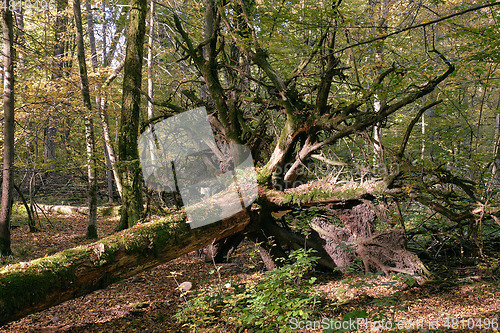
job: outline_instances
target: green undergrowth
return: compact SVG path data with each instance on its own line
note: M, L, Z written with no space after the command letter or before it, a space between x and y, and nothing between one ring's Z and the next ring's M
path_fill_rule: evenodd
M313 250L300 249L291 253L290 257L292 262L271 271L259 274L253 279L242 281L234 280L223 285L222 281L217 285L206 288L189 295L187 301L181 305L179 312L175 316L176 320L191 331L207 328L228 328L242 331L246 329L250 332L287 332L292 331L289 324L293 319L305 320L318 316L324 300L321 294L315 288L316 278L309 276L317 257L312 256Z

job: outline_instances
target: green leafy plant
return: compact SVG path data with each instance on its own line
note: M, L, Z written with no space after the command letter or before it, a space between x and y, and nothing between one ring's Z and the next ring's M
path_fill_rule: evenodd
M277 269L257 275L258 279L245 282L232 281L219 288L214 287L200 291L182 305L181 310L174 316L178 321L187 325L191 328L224 325L242 330L249 329L253 332L287 332L291 330L288 324L292 318L303 320L310 319L318 313L321 302L321 295L312 288L317 278L307 278L307 274L311 271L315 262L319 258L312 256L313 250L298 249L290 254L291 262Z

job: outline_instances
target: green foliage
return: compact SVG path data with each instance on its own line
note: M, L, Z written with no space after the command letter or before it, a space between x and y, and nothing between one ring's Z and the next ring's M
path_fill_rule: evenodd
M193 295L182 307L175 317L178 321L187 325L192 329L212 325L223 325L237 328L241 331L247 328L253 332L287 332L291 330L288 324L293 317L299 320L310 319L318 313L321 299L320 294L312 289L317 278L306 278L318 257L311 256L314 251L301 249L291 253L290 257L293 262L286 264L280 268L258 275L256 280L252 280L242 283L234 281L223 286L202 290Z
M307 237L311 230L310 225L311 220L315 217L320 216L320 208L316 207L312 207L306 210L302 209L297 210L297 215L292 217L289 223L292 230L297 231L303 234Z

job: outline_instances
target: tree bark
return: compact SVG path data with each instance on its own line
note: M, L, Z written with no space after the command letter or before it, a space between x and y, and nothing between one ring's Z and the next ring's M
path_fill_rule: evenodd
M109 163L107 175L108 181L112 183L111 177L113 178L120 198L122 198L122 186L116 163L116 153L110 136L108 117L106 109L106 94L104 90L116 77L123 67L124 63L122 61L106 81L99 87L98 96L98 103L96 98L97 109L100 117L103 133L103 139L105 147L105 152L107 160L106 163ZM109 48L107 46L107 40L106 36L108 29L106 22L106 2L102 0L102 10L105 16L102 25L102 66L107 67L111 61L116 50L124 27L125 16L128 11L127 7L122 8L116 28L115 35ZM89 35L92 58L97 60L97 53L95 45L94 28L91 11L90 0L87 0L87 6ZM108 190L109 193L111 197L112 190Z
M105 145L110 166L115 182L120 198L122 197L122 187L116 163L116 157L115 150L112 143L109 128L109 124L108 115L106 109L106 98L101 94L100 107L98 107L99 114L103 131L103 135L104 145Z
M86 0L87 24L89 39L91 54L91 59L92 69L94 73L97 73L98 65L98 59L94 29L92 9L90 0ZM114 178L113 166L111 161L110 154L113 154L113 164L115 161L113 147L108 147L105 139L103 139L104 151L106 166L106 176L108 187L108 194L109 202L113 202L114 194L113 182ZM100 88L96 88L96 107L100 116L104 111L100 109L106 106L102 97ZM106 45L106 38L103 34L103 65L105 61ZM106 132L109 131L108 126L103 126ZM109 137L109 132L104 135ZM121 186L117 186L121 191Z
M154 115L153 113L154 111L153 107L154 97L153 72L152 70L153 64L153 45L154 23L154 1L150 1L150 14L149 29L148 44L147 67L148 96L149 97L148 102L147 110L148 120L152 119Z
M85 121L86 143L88 183L88 203L89 211L88 215L87 238L94 239L98 237L96 224L97 216L97 181L95 172L96 168L95 148L95 144L93 124L91 99L90 95L85 56L83 37L83 31L81 15L81 7L80 0L74 0L73 3L76 31L77 49L80 73L81 89L83 100L86 110Z
M228 219L192 230L186 223L184 215L178 212L160 221L138 225L92 244L67 250L26 263L20 263L3 267L0 271L0 325L15 320L101 288L156 266L185 254L242 231L251 220L247 211L243 211Z
M113 204L115 195L114 190L114 185L113 181L114 177L113 172L113 168L111 164L109 156L109 152L106 145L104 138L102 141L103 145L105 161L106 165L106 180L107 184L108 202Z
M152 121L154 114L154 92L153 69L152 71L153 63L153 45L154 23L154 1L150 1L150 6L149 29L148 43L147 66L147 91L148 95L147 110L147 115L148 121ZM150 148L152 152L155 148L153 142L150 142ZM153 124L150 124L150 128L153 132ZM154 163L154 158L152 158L152 163Z
M101 94L100 105L98 108L99 115L103 131L103 138L104 142L108 155L109 161L114 178L117 189L121 199L122 197L122 187L117 165L116 160L116 156L114 147L111 139L109 127L109 122L108 115L106 109L106 95L102 93L104 88L106 88L116 78L118 74L123 68L125 62L121 62L118 66L108 78L105 82L101 87Z
M18 62L18 66L19 70L24 68L25 36L24 13L24 9L21 5L16 11L15 14L16 28L17 34L16 41L18 45L19 49L17 51Z
M137 144L140 112L142 69L144 48L145 24L147 9L147 0L133 0L130 4L130 15L124 71L122 105L118 145L119 159L119 164L118 168L122 185L122 206L120 222L118 226L119 231L125 229L133 225L143 217L143 210L142 185Z
M65 52L65 39L63 37L68 27L68 19L65 11L68 6L68 0L56 0L56 6L57 14L55 22L55 32L54 37L55 41L54 52L54 70L52 74L52 79L57 80L63 77L65 64L66 63L63 59ZM56 143L55 143L57 132L57 114L51 114L48 115L46 128L45 129L44 152L44 163L50 171L55 170L56 166L55 162L56 158Z
M87 163L88 185L87 200L89 209L87 230L86 237L90 239L98 239L97 226L97 185L96 168L95 143L93 122L91 110L89 112L85 117L86 148L87 156Z
M494 149L494 153L492 173L493 175L494 183L496 186L500 186L500 112L500 97L497 104L497 112L495 120L495 131L494 138L495 142Z
M14 117L15 104L14 103L14 70L13 27L13 17L10 9L10 0L5 0L5 7L2 11L3 23L3 45L2 43L3 56L4 88L3 86L4 114L4 139L3 148L4 156L2 176L2 191L0 217L0 256L11 254L10 242L10 223L13 193L13 177L14 155L14 132L15 128Z

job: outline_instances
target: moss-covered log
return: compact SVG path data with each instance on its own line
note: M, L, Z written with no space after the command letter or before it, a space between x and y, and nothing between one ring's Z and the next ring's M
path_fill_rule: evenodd
M4 324L85 294L104 287L207 245L218 240L242 231L250 221L250 216L244 211L226 220L195 229L190 229L185 222L185 216L177 212L162 220L138 225L91 244L70 249L36 260L6 266L0 269L0 325Z

